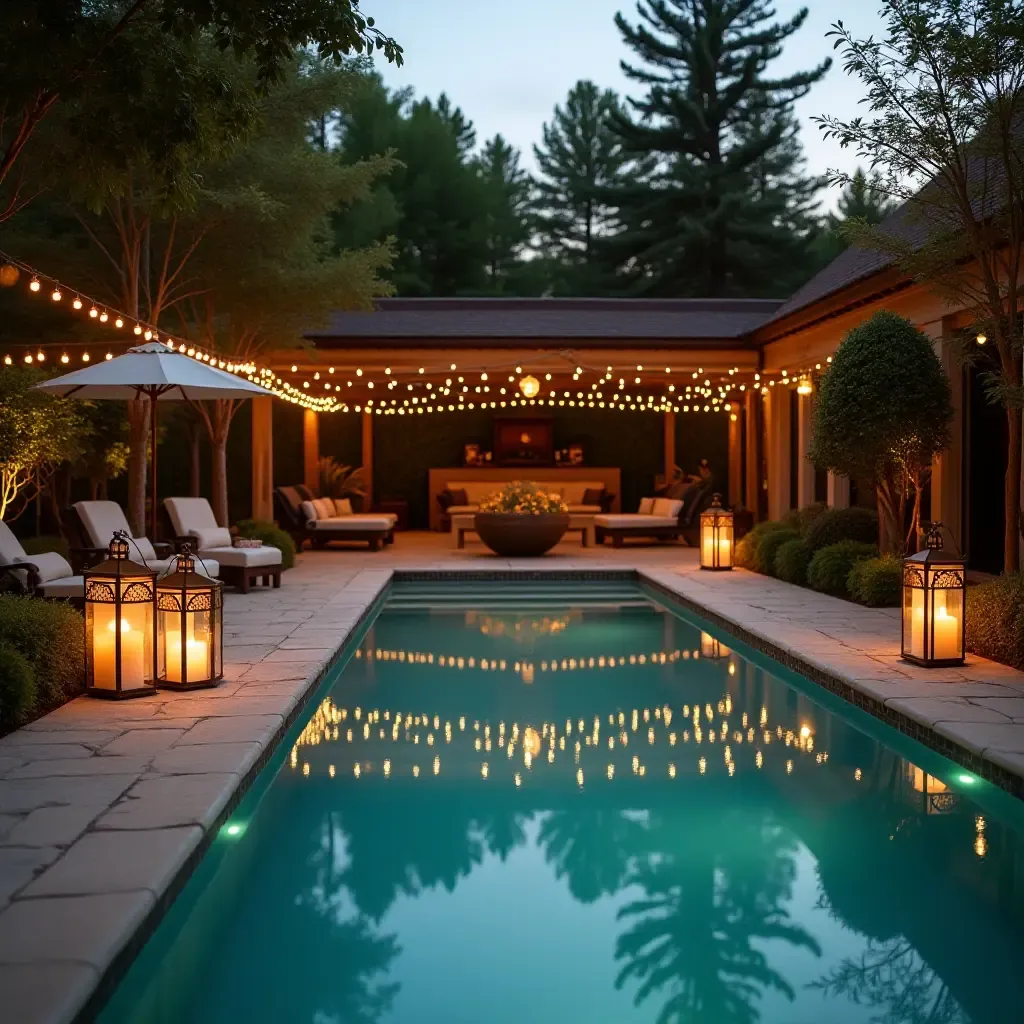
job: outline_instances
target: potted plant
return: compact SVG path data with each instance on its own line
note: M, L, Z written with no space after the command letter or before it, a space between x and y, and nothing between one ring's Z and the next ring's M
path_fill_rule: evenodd
M482 542L497 554L507 557L536 557L544 554L557 544L569 527L570 518L565 504L560 495L544 492L531 482L514 481L505 485L482 501L475 517L475 529Z

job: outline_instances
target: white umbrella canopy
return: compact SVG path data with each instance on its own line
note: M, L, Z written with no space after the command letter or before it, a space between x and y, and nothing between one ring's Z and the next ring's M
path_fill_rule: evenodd
M119 356L35 385L36 389L53 395L88 400L129 400L148 397L151 404L151 420L152 502L150 523L152 540L156 537L157 515L156 445L157 423L157 402L162 400L197 401L220 399L238 399L268 395L266 389L172 349L158 341L131 348Z

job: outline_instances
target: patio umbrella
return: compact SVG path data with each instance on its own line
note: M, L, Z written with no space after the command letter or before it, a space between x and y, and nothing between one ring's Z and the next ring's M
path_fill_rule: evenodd
M237 376L175 351L157 341L132 348L122 355L35 385L38 390L62 397L73 397L85 400L129 400L142 397L149 398L151 414L152 489L151 538L156 536L157 506L156 444L157 402L161 400L198 401L268 395L266 390Z

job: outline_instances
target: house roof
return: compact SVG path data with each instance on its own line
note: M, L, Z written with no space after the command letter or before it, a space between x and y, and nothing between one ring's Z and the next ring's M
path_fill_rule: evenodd
M782 300L750 299L651 299L559 298L393 298L376 300L374 312L336 311L327 327L307 333L306 337L317 342L366 340L383 341L442 339L446 341L477 340L509 341L564 338L595 341L650 340L673 341L700 340L738 340L769 319L782 304Z

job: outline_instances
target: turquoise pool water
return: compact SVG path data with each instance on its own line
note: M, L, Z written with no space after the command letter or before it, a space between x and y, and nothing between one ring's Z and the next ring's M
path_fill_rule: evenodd
M507 585L491 588L400 587L231 819L100 1017L102 1024L485 1024L690 1024L1006 1024L1024 1019L1024 822L1017 802L958 767L633 586L577 584L546 588Z

